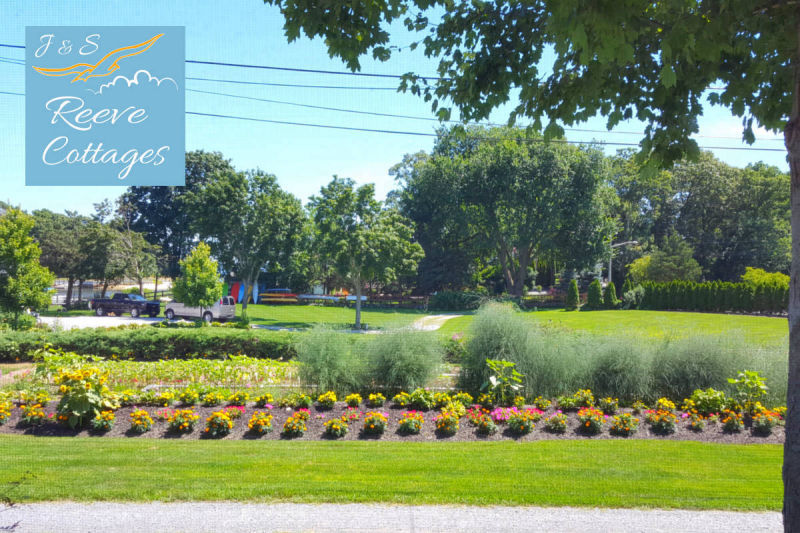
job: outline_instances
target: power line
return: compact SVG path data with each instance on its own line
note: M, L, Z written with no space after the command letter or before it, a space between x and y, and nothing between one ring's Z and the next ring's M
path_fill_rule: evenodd
M260 69L319 74L359 76L383 78L400 79L403 75L356 72L348 71L335 71L329 70L270 66L211 61L195 60L186 60L185 63L232 67L254 69ZM417 78L427 80L436 80L443 79L436 77L416 76Z
M363 90L384 90L397 91L397 87L373 87L351 86L339 86L283 83L234 80L214 78L194 77L186 77L186 80L215 82L237 84L247 85L287 87L298 88L338 89Z

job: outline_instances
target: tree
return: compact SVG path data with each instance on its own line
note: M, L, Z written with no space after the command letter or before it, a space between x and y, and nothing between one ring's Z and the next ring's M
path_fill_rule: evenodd
M25 308L29 307L35 310L46 308L51 301L47 290L53 283L55 278L49 270L38 263L41 253L38 245L30 234L35 224L34 219L20 210L11 207L0 218L0 310L13 315L13 327L18 328L19 316Z
M438 79L433 83L410 72L401 86L426 97L442 118L449 118L449 108L439 109L441 99L455 104L463 121L487 118L490 112L518 93L519 99L509 118L529 117L537 128L547 119L546 135L550 139L562 134L560 123L574 125L600 113L608 118L608 128L634 117L647 123L640 156L653 167L668 166L685 155L696 156L699 148L690 135L698 131L698 116L703 113L702 95L712 84L724 86L709 97L710 103L724 106L743 119L743 139L754 142L753 125L783 132L790 166L792 209L792 250L800 249L800 10L795 2L754 0L691 0L687 2L634 1L624 4L591 4L559 0L477 2L432 0L353 1L344 9L309 9L306 2L265 0L281 9L289 41L297 39L302 31L310 38L323 37L330 55L341 57L353 71L360 67L358 58L369 51L381 61L391 57L389 26L400 19L411 32L430 31L421 42L427 57L439 57ZM784 530L800 531L800 282L800 253L792 253L792 282L789 310L790 348L786 438L784 448ZM545 50L553 50L554 61L540 64ZM428 9L441 9L441 20L430 20Z
M587 295L587 302L584 308L590 310L594 310L602 308L603 301L602 288L601 282L597 279L595 279L589 284Z
M245 314L259 275L263 270L280 270L290 260L302 231L305 215L299 200L279 187L276 176L259 171L239 172L224 171L213 174L194 190L186 194L184 201L190 212L194 230L206 241L225 272L242 279L245 287L245 296L241 306Z
M37 210L32 213L35 223L32 234L41 249L40 264L46 267L57 276L67 278L67 289L65 305L70 306L74 284L76 280L85 279L89 277L85 271L86 252L80 245L90 219L71 212L64 214L55 213L48 210Z
M630 266L630 275L637 284L645 281L666 282L675 280L696 281L701 277L702 269L693 256L692 248L676 233L665 239L663 247L654 247L654 252L637 259Z
M574 279L570 281L567 292L566 303L565 307L567 311L571 311L578 310L580 303L579 289L578 287L577 280Z
M325 256L329 257L336 270L355 291L355 329L361 329L361 301L366 283L391 283L401 276L414 273L420 260L424 254L420 245L412 241L413 231L408 222L395 209L382 209L381 203L374 199L374 186L370 184L356 188L352 179L341 179L335 176L329 184L321 188L319 196L311 197L309 205L318 229L318 247Z
M599 152L563 144L545 144L539 136L520 129L470 127L463 138L447 130L441 132L432 156L418 164L418 173L406 183L412 190L404 195L405 204L438 201L435 211L445 227L456 228L472 246L495 258L507 291L518 298L523 295L531 270L535 270L538 259L547 254L555 254L574 268L585 267L596 262L606 249L602 238L607 228L601 186L605 173L604 159ZM432 190L442 191L433 198L411 199Z
M616 288L613 282L609 282L604 289L603 296L603 306L608 309L614 309L618 306L619 302L616 292Z
M201 316L203 316L203 309L210 307L222 297L222 283L219 276L218 263L211 258L211 248L206 244L201 242L195 248L180 264L181 268L181 276L174 281L173 288L173 294L176 300L181 302L188 306L201 307Z
M193 246L193 236L191 215L185 201L188 194L207 181L214 173L235 171L229 162L219 152L205 152L201 150L187 152L185 156L185 187L162 186L148 187L138 186L130 187L121 197L122 204L132 207L131 230L143 233L149 243L160 246L167 262L165 272L167 276L177 276L179 272L179 262Z

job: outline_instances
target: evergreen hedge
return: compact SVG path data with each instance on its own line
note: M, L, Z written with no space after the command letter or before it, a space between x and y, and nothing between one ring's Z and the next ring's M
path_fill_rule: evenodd
M788 308L789 291L787 287L776 284L770 285L755 285L750 283L674 281L670 282L646 282L641 285L646 290L639 308L658 310L679 310L720 312L729 311L774 314L785 313Z

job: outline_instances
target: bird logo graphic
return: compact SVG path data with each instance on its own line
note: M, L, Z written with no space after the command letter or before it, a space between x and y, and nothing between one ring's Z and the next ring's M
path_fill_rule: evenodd
M46 76L66 76L75 75L71 82L81 81L86 82L91 78L108 76L120 68L119 63L122 59L140 54L144 52L148 49L160 38L165 34L161 33L141 43L116 49L110 52L103 57L95 64L79 63L66 67L58 68L49 68L33 66L33 69Z

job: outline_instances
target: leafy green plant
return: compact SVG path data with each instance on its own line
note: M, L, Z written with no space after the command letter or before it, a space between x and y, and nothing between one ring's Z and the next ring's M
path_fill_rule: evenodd
M393 403L400 407L408 407L411 403L411 396L406 392L400 392L393 397L392 400Z
M728 400L724 392L709 387L705 390L697 389L692 393L690 400L693 404L695 409L703 416L707 416L713 413L720 413L726 407Z
M402 418L398 421L398 431L402 434L418 434L421 430L424 420L422 413L415 411L407 411L402 414Z
M740 432L744 427L743 416L739 413L725 408L720 415L720 420L723 426L723 430L727 432Z
M675 433L677 426L677 417L673 412L664 410L649 410L645 412L645 419L650 425L653 432L659 434L665 435Z
M598 407L602 410L604 414L611 415L615 414L619 408L619 401L617 398L605 397L598 400Z
M384 433L388 422L386 415L378 412L368 412L364 415L362 431L366 435L380 435Z
M544 423L546 430L552 433L565 433L567 428L567 416L560 411L556 411L555 413L546 419Z
M410 406L417 410L426 411L434 407L434 393L426 389L418 388L413 391L410 395L409 402Z
M582 432L586 434L593 435L599 434L603 428L607 417L601 410L590 407L584 407L578 411L579 429Z
M273 395L269 393L265 393L258 396L254 398L254 403L256 407L260 408L264 408L268 406L274 404L274 399Z
M383 406L386 400L385 396L381 393L372 393L368 395L367 404L371 407L379 407Z
M9 421L11 415L11 411L13 407L12 402L4 400L0 400L0 427Z
M114 409L118 407L105 384L108 375L93 366L75 370L61 370L54 379L54 383L59 386L62 396L56 410L61 420L66 422L70 427L75 428L83 426L83 424L92 419L104 409Z
M188 388L188 387L182 391L178 395L178 400L182 405L187 406L192 406L196 405L199 401L200 397L198 390L194 388Z
M361 404L363 400L360 394L354 393L355 394L350 394L345 397L345 403L350 407L357 407Z
M111 430L114 424L115 420L115 415L113 411L109 410L104 410L96 415L91 423L92 427L95 431L103 432L107 432Z
M775 412L766 410L762 410L752 415L752 430L753 434L761 436L767 436L771 434L774 427L779 424L781 418L779 414Z
M249 394L244 391L238 391L231 394L227 399L228 405L237 406L245 406L249 398Z
M332 391L328 391L318 396L317 403L321 409L332 409L335 405L337 398L336 393Z
M294 438L302 436L307 430L306 421L298 416L293 415L286 420L283 427L282 434L288 438Z
M522 436L531 432L535 426L533 418L528 412L516 412L509 417L507 422L509 430L514 436Z
M768 389L764 380L758 372L745 370L738 373L737 378L729 378L728 382L736 387L736 397L738 401L742 403L745 409L752 412L753 406L767 395Z
M131 431L135 433L144 433L150 430L154 423L152 418L147 411L141 409L137 409L130 414L131 422Z
M455 435L459 427L459 418L457 414L451 411L442 411L441 413L433 418L436 428L437 433L447 436Z
M589 284L587 295L587 302L584 308L588 310L594 310L601 309L603 306L602 283L597 279L595 279Z
M638 430L639 424L639 419L628 413L624 413L622 414L613 416L611 422L610 433L620 436L629 436L633 434Z
M229 434L235 424L229 415L225 410L212 412L206 419L206 423L204 431L204 435L214 438L220 438Z
M580 303L579 290L577 280L573 279L570 283L568 287L565 305L565 309L568 311L574 311L579 309Z
M491 435L497 433L498 429L497 425L488 414L482 414L476 418L473 423L476 427L476 433L480 435L486 436Z
M616 287L613 282L609 282L604 289L603 296L603 306L607 309L616 309L619 305L619 301L617 297Z
M537 396L533 401L533 405L537 408L544 411L548 409L552 404L551 400L541 397L543 396Z
M224 393L217 391L212 391L205 394L202 399L202 404L208 407L212 407L220 405L228 398Z
M505 406L512 405L515 396L518 391L522 389L522 379L524 376L516 370L515 363L503 360L495 360L486 358L486 364L490 373L488 380L481 389L487 389L492 394L496 404Z
M179 409L181 410L176 410L169 414L166 420L170 430L177 433L189 433L193 430L196 423L199 419L199 416L192 409Z
M473 404L474 399L471 395L465 392L456 392L452 397L452 401L457 403L461 403L463 406L467 407Z
M426 332L405 329L396 331L390 331L370 338L363 349L368 363L370 380L374 383L383 385L390 390L410 390L424 386L435 378L443 361L443 349L434 332Z
M349 428L347 422L339 418L329 420L324 423L324 435L331 438L340 438L344 437L347 433Z
M248 422L248 430L255 435L263 435L272 431L272 425L273 415L267 412L261 411L255 411Z
M48 419L41 404L35 403L37 404L24 404L19 407L22 412L21 421L25 426L35 426L43 424Z

